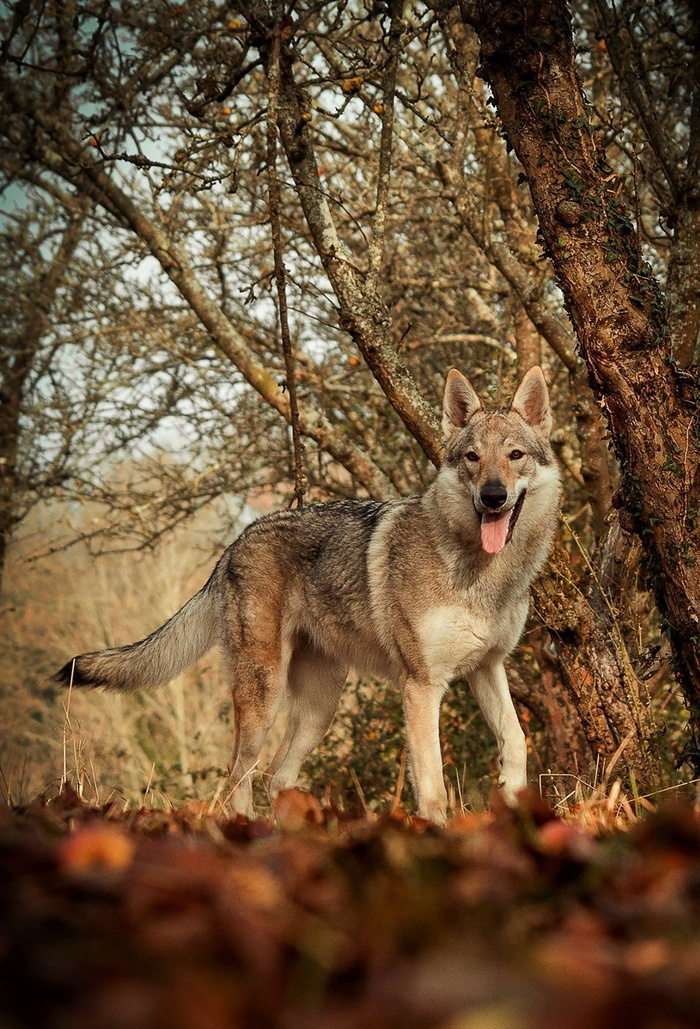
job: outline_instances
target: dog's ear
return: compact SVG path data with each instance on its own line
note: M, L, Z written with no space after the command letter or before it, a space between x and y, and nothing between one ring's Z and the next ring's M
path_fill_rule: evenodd
M517 390L510 409L516 412L540 435L548 441L552 430L552 419L547 386L541 369L537 365L528 371L523 378Z
M453 367L448 373L443 403L443 417L442 421L443 433L448 441L465 426L467 422L481 407L480 401L466 377Z

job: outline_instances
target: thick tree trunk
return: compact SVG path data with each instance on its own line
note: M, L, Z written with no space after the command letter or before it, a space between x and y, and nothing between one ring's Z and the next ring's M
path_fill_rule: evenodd
M657 284L644 263L636 233L621 201L621 180L606 163L603 148L588 122L588 110L576 72L569 11L564 0L479 0L477 21L482 47L482 72L492 89L507 137L524 167L546 246L554 265L589 372L590 381L607 416L623 477L616 499L625 520L637 530L647 553L658 604L673 646L678 671L696 735L700 729L700 497L698 418L699 383L674 362L664 303Z

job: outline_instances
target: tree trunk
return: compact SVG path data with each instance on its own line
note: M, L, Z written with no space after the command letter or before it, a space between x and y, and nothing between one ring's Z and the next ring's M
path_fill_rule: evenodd
M659 287L643 260L639 240L621 200L622 181L606 163L603 147L588 121L588 110L576 72L569 11L564 0L479 0L476 20L482 48L482 73L491 86L504 129L525 170L546 247L554 265L589 372L590 381L608 419L615 449L622 468L622 482L615 499L624 520L635 528L647 553L657 602L670 637L696 737L693 756L700 756L697 741L700 724L700 497L698 419L698 378L680 368L673 358L669 328Z

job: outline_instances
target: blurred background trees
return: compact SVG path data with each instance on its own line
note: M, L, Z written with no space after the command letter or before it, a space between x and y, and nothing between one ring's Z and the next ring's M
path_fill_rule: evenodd
M161 611L125 626L119 601L96 634L85 621L78 638L43 637L35 618L18 634L20 611L36 610L37 568L51 569L50 596L65 594L66 562L80 568L81 620L96 594L111 593L87 557L105 551L139 551L124 567L153 570L178 539L178 568L188 569L188 531L206 524L208 554L233 537L236 519L289 503L293 495L292 426L275 277L275 257L284 264L307 500L406 495L424 488L440 459L439 406L446 369L457 365L495 405L506 404L524 370L539 362L550 384L565 487L561 533L552 563L534 591L532 618L510 675L531 735L534 774L591 783L607 769L649 789L674 780L674 764L695 747L679 730L685 716L653 597L647 588L640 524L627 514L628 484L611 449L599 381L595 397L557 281L576 256L572 235L585 185L571 174L559 242L540 233L530 190L538 171L520 164L479 71L489 5L360 1L275 8L256 2L41 4L28 0L3 15L1 169L4 190L1 384L0 529L3 547L13 538L3 616L10 627L2 687L19 712L7 763L35 746L22 727L21 711L45 691L47 670L73 650L125 641L150 629L187 597L192 581ZM608 171L595 170L615 193L619 223L611 226L610 267L629 240L667 294L667 356L684 369L695 363L700 313L697 160L700 151L698 25L694 4L634 1L615 5L573 3L577 69L589 103L580 131L601 138ZM191 772L217 763L190 735L192 752L171 761L178 789L196 790ZM477 759L459 748L472 712L451 714L448 751L466 766ZM542 88L554 39L545 32L532 43L534 89ZM537 110L540 130L557 150L557 120L545 103ZM695 430L677 459L681 484L693 470ZM212 691L213 673L200 673L187 686L193 697ZM146 746L154 724L134 709ZM281 220L277 256L270 227L271 213ZM368 706L348 699L355 727ZM84 720L97 697L74 699ZM385 724L397 721L394 700L388 699ZM138 610L141 575L128 594ZM386 750L395 769L396 744Z

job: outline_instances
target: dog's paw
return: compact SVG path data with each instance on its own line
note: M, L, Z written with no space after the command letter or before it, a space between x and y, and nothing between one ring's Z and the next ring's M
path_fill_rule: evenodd
M499 778L500 793L503 800L511 807L516 807L519 803L519 796L523 790L527 789L527 782L519 778L516 780L508 779L502 774Z
M447 809L446 800L437 800L419 805L418 813L419 817L423 818L440 826L445 826L447 819Z

